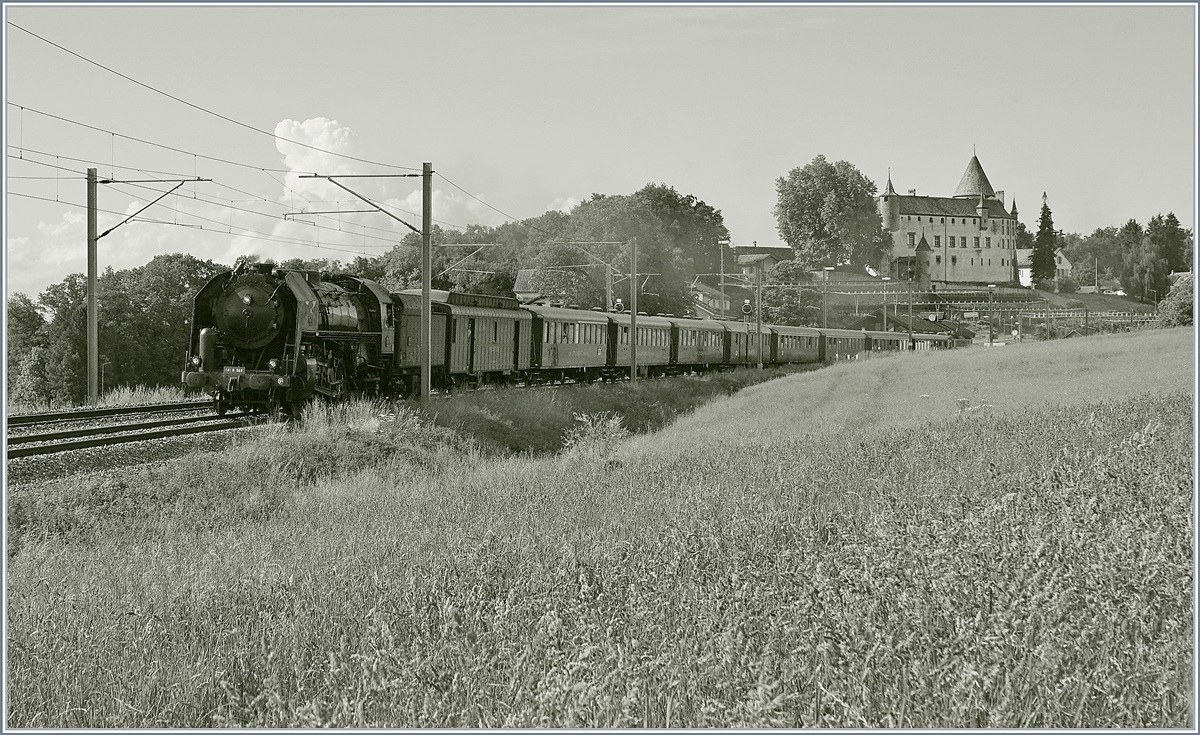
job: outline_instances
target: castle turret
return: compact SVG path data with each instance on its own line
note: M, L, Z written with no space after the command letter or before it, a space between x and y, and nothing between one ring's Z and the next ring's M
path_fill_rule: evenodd
M890 176L890 169L889 167L887 183L885 190L881 196L879 208L883 226L890 232L894 232L899 229L899 207L896 199L897 195L892 183Z
M933 252L927 241L923 231L920 240L916 248L915 254L917 269L917 286L919 290L928 291L931 286L931 280Z

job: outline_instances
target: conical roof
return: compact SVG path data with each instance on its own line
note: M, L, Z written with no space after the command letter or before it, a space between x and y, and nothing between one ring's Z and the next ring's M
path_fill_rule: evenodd
M995 197L995 192L987 178L977 157L973 155L959 183L954 198L965 197L975 198L982 196Z

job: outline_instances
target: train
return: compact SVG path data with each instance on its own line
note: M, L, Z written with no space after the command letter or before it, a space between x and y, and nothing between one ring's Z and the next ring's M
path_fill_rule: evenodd
M420 393L420 291L390 292L376 281L351 275L280 268L271 264L243 263L210 279L195 295L182 380L186 390L207 392L217 412L263 410L295 416L315 395L337 400L358 396L399 400ZM772 365L850 360L879 351L953 349L953 340L941 335L893 333L762 324L761 339L754 323L638 313L636 320L625 312L521 304L511 297L433 290L431 294L431 386L440 392L491 385L616 382L629 379L635 344L639 377L697 374L759 364Z

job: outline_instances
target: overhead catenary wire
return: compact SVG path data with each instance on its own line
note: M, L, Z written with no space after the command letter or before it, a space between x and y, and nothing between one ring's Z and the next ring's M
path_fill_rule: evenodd
M248 201L260 201L266 204L286 209L288 205L225 183L219 180L213 180L212 183L223 188L251 197ZM21 158L20 160L37 165L53 168L71 173L78 174L81 178L85 176L85 172L67 167L57 166L30 158ZM141 173L149 173L166 176L178 176L176 172L157 171L143 168L117 167L123 170ZM352 223L357 227L361 227L367 230L391 235L395 234L393 230L367 225ZM224 207L224 202L233 200L224 200L218 201L212 198L207 198L202 195L192 195L195 200ZM263 216L276 217L272 214L243 208L234 208L242 211ZM98 164L99 162L76 158L64 157L70 160L81 163ZM287 190L311 204L312 200L307 199L301 194L282 184ZM436 220L442 224L465 230L464 226L444 221ZM390 239L372 236L372 239L383 240L396 245L394 238ZM43 151L30 151L43 155L53 155ZM276 183L280 183L268 172L263 171ZM393 207L399 211L414 214L405 210ZM327 218L340 223L338 218ZM153 191L153 187L142 187ZM17 158L10 153L9 158ZM325 227L325 229L341 229Z
M143 218L136 221L145 223L192 228L215 234L227 234L231 236L263 241L278 244L299 246L355 254L359 252L355 250L335 247L303 240L280 237L272 234L249 230L243 230L236 232L225 230L226 224L208 218L192 215L205 221L220 225L223 229L216 229L202 226L177 223L147 218ZM7 195L86 209L86 205L27 194L19 192L7 191ZM124 212L97 208L98 212L119 216L123 216Z
M248 164L207 156L184 150L162 145L136 138L125 136L129 139L181 153L262 172L289 192L310 203L309 199L271 174L276 173L302 175L308 172L285 169L270 169ZM9 147L20 151L34 153L97 166L106 164L106 162L59 155L45 151L28 148L20 148L9 143ZM156 175L182 177L183 173L179 172L122 166L115 166L116 169ZM468 226L434 218L433 222L464 231ZM253 197L260 196L214 180L217 185ZM417 213L385 203L379 205L414 216L421 216ZM12 158L37 164L48 165L33 159L10 156ZM266 197L261 197L264 201L268 201L279 206L285 206ZM370 229L387 232L381 228L371 227ZM85 124L77 123L89 127Z
M230 123L263 135L292 144L350 160L403 170L420 171L419 167L404 166L374 161L332 151L283 137L276 134L253 126L183 99L124 74L67 48L8 20L8 25L36 38L75 57L155 93L166 97L191 108L216 117Z
M219 200L200 196L194 198L198 201L219 206L227 206L223 203L228 201L230 209L275 219L282 220L279 216L242 207L233 207L232 200ZM231 190L246 194L255 198L249 201L260 201L273 206L284 206L279 203L268 199L256 197L251 193L217 182L213 182ZM85 178L84 172L64 167L55 167L50 164L30 159L22 159L22 160L39 165L57 168L74 173L79 174L81 178ZM129 182L123 182L135 187L162 193L152 187L137 183ZM114 186L114 190L135 198L139 198L137 194L123 190L118 187ZM371 239L382 240L394 245L395 238L372 237ZM394 231L371 227L370 229L395 236ZM181 210L175 209L178 213L188 215L194 214ZM328 227L316 225L325 229L335 229ZM165 205L163 207L169 209L173 209ZM130 169L141 171L143 169ZM357 225L365 228L365 225ZM10 158L14 157L9 153ZM53 177L44 177L48 179Z

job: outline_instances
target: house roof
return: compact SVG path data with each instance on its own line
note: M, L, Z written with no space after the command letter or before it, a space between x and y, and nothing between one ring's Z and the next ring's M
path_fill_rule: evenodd
M735 246L730 248L731 252L739 257L750 255L770 255L779 261L790 260L794 259L794 252L792 248L786 245L770 246L763 246L753 245L751 246Z
M748 254L738 255L737 260L738 265L753 265L771 260L777 263L781 262L781 258L772 253L765 253L763 254Z
M995 192L987 178L977 157L973 154L955 192L954 197L965 197L976 199L981 195L988 197L995 197Z
M518 269L513 288L514 293L522 293L520 292L531 293L540 291L532 285L532 280L533 276L536 271L532 269Z
M976 209L979 204L978 194L972 199L962 198L897 195L892 197L896 203L896 212L901 215L921 215L963 217L978 217ZM983 202L989 218L1014 218L997 198L987 198Z

